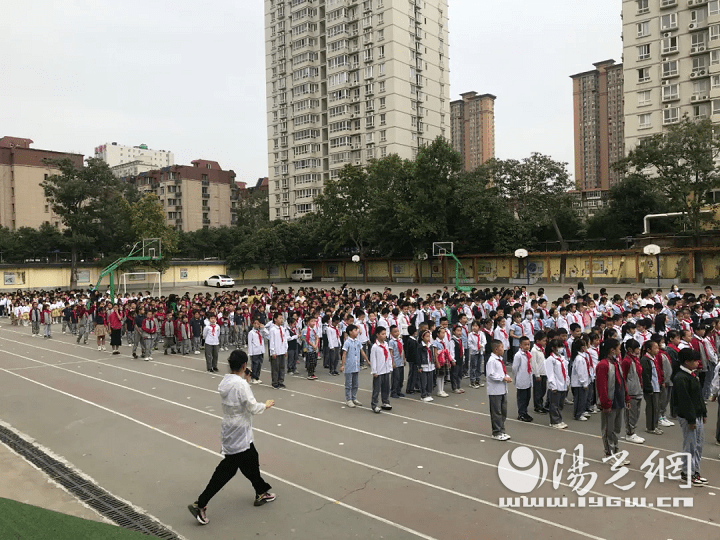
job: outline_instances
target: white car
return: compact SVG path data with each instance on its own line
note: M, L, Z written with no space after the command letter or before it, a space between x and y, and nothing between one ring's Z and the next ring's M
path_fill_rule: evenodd
M303 268L295 270L291 273L291 280L296 282L309 281L313 281L313 273L312 269L308 268Z
M205 287L219 287L217 288L226 287L232 287L236 284L233 279L226 275L214 275L204 281Z

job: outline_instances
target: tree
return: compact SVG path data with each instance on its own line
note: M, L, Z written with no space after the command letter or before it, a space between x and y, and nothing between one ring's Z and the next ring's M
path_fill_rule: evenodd
M108 165L100 159L88 158L85 166L78 168L69 158L47 162L60 170L60 174L48 176L41 184L46 198L54 211L60 218L65 228L65 234L69 240L71 255L71 288L77 288L77 262L79 248L93 245L104 216L119 210L112 205L122 198L123 188L121 181L113 175Z
M269 225L269 199L268 190L248 189L241 193L238 198L235 211L237 218L237 226L251 230L257 230Z
M155 193L149 193L142 196L136 203L129 205L130 222L135 242L150 238L159 238L161 242L162 258L151 261L147 265L158 271L162 272L169 267L172 256L177 250L177 235L174 229L167 225L163 205Z
M253 238L248 236L244 238L239 242L234 247L226 258L226 261L230 269L237 269L241 274L243 283L245 280L245 273L259 263L259 252L258 247Z
M720 134L709 119L698 121L689 119L686 114L680 123L671 126L664 132L644 139L617 165L621 171L637 174L656 184L660 192L667 198L669 210L682 213L678 224L692 233L694 246L699 246L700 238L704 228L714 218L702 212L707 205L713 191L720 189L720 174L716 166L716 160L720 155ZM695 268L702 269L698 253Z

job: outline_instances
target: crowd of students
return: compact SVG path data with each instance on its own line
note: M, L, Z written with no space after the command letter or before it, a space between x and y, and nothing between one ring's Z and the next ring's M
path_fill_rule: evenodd
M618 439L624 422L626 442L641 444L646 440L637 433L643 402L645 409L645 432L657 437L677 419L682 428L684 449L692 455L689 481L699 486L707 482L699 471L707 412L705 402L716 399L720 389L717 358L720 347L720 301L709 286L698 296L674 288L666 295L659 289L610 296L604 288L591 295L581 283L559 298L549 299L541 287L536 293L523 287L452 292L448 288L423 296L415 289L395 294L390 287L381 292L351 288L257 289L155 298L147 294L127 294L112 301L109 296L70 290L0 295L0 312L10 316L14 325L31 325L31 335L52 338L52 324L61 324L62 332L74 334L79 344L94 334L99 350L105 351L105 335L110 335L112 354L118 354L124 338L134 357L152 361L153 350L162 350L164 354L205 354L207 372L216 373L219 351L246 348L250 361L250 384L259 384L264 357L269 356L272 388L285 389L285 376L300 376L317 381L320 362L329 377L345 375L344 402L348 408L358 407L359 371L370 368L372 379L371 410L376 413L392 410L391 399L417 394L424 403L456 394L486 386L494 440L510 440L505 428L510 384L515 384L518 421L535 422L530 405L536 415L548 415L551 428L567 429L566 419L583 422L599 413L605 456L619 460ZM720 414L714 439L720 444Z

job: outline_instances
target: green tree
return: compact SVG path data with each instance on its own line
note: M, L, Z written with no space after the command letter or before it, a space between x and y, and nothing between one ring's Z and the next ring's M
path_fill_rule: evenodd
M166 223L164 207L155 193L149 193L142 196L138 201L133 204L128 203L131 226L135 242L150 238L159 238L161 242L162 258L151 261L147 265L157 271L163 271L169 268L171 259L177 250L177 235L175 230Z
M65 228L65 234L68 238L71 255L71 288L77 288L77 271L78 253L81 248L88 248L94 245L99 236L100 225L107 214L118 211L117 204L125 189L121 181L114 176L106 163L99 159L89 158L84 166L78 168L70 159L65 159L47 162L60 170L59 174L49 176L41 183L45 196L54 211L60 218Z
M245 273L260 263L259 258L260 255L257 244L252 237L248 236L242 239L235 245L226 258L226 262L231 269L240 271L243 283L245 280Z
M240 194L236 203L235 211L237 219L237 226L243 228L251 230L256 230L269 226L269 199L268 190L251 189L253 190L246 190Z

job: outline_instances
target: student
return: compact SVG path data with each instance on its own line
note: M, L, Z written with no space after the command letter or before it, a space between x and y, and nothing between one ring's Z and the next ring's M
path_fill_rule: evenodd
M389 402L390 388L390 378L393 368L393 360L386 341L387 329L383 326L379 326L376 333L376 341L372 348L370 357L371 371L373 378L373 386L372 393L371 408L375 413L379 413L383 410L393 410ZM379 398L383 399L380 407L378 406Z
M576 421L587 421L589 415L586 411L587 405L587 393L589 389L590 381L591 360L587 351L587 346L584 338L576 338L573 342L571 352L573 369L570 378L573 395L573 416Z
M626 354L621 363L626 386L630 399L630 404L626 411L626 417L625 421L626 427L626 441L638 444L644 443L645 439L638 436L635 432L639 416L643 393L642 384L642 367L639 360L640 347L637 341L633 339L629 339L624 343L626 350Z
M299 351L299 332L297 314L291 314L288 319L287 326L287 341L288 345L287 358L287 374L298 375L297 368L297 363Z
M550 417L550 426L556 429L567 429L568 426L562 420L562 412L565 396L568 386L568 378L566 360L560 355L564 348L564 344L561 339L555 338L546 347L545 371L546 369L550 405L549 409Z
M408 375L406 389L406 394L412 394L419 390L420 375L417 370L418 368L418 351L417 330L414 324L410 324L408 327L408 335L405 344L405 358L408 365Z
M346 330L347 337L343 344L342 351L342 361L340 369L345 375L345 395L346 407L353 408L363 405L357 399L357 394L359 386L359 375L361 358L367 359L361 343L358 339L359 328L353 324L349 324Z
M51 329L53 321L52 313L47 302L43 303L43 309L41 313L41 323L43 326L43 338L52 338Z
M262 322L256 317L252 322L252 329L248 334L248 353L251 363L251 384L261 384L260 376L265 350L265 345L262 333Z
M658 428L659 416L659 404L663 374L657 365L656 359L659 349L658 344L651 340L647 340L642 346L641 351L642 383L645 402L646 422L646 431L653 434L660 435L664 432Z
M465 355L464 353L465 349L462 342L462 335L463 327L458 324L453 329L452 341L449 349L454 361L451 370L451 385L453 393L461 394L466 392L460 387L463 376L463 367Z
M434 372L437 366L435 355L436 351L432 342L432 334L429 329L424 329L420 334L420 340L417 351L417 367L420 378L421 400L425 402L429 402L433 401L432 395L433 385L435 378Z
M669 404L673 385L672 378L673 371L672 366L672 361L665 344L665 337L655 334L651 339L657 343L659 347L656 358L656 362L661 369L662 381L659 402L658 416L659 414L658 425L662 427L670 427L676 424L666 417L666 411Z
M219 372L217 365L220 346L220 334L221 328L217 323L216 315L211 314L209 318L209 324L204 327L203 332L203 338L205 342L205 350L206 368L208 372L214 373Z
M40 328L42 312L38 307L38 303L33 301L32 305L32 309L30 310L31 332L31 336L34 337L39 336L40 332Z
M586 412L591 413L591 414L600 412L600 409L595 405L596 401L596 369L600 359L599 356L600 334L594 331L589 334L588 339L587 353L590 359L590 382L587 395Z
M194 503L188 506L189 511L201 525L206 525L209 521L206 514L209 501L231 480L238 470L252 483L255 493L254 506L261 506L276 499L276 495L270 492L271 486L264 481L260 472L259 457L254 444L252 428L253 416L261 413L274 406L274 400L268 400L264 403L257 403L248 383L250 372L247 368L248 357L245 352L236 350L231 353L228 361L231 373L224 376L218 387L224 413L221 432L223 459L217 467L206 488Z
M191 321L192 337L192 348L194 354L199 355L202 347L202 337L204 326L204 322L201 317L201 314L199 310L195 310L193 317Z
M327 327L326 332L327 346L325 356L327 357L326 362L330 375L338 375L337 369L339 358L341 344L340 331L338 325L340 321L340 317L334 316Z
M615 457L619 450L618 439L622 425L622 413L629 404L629 396L626 390L625 381L621 372L620 360L621 348L620 343L617 339L611 338L604 341L599 350L600 360L596 369L596 379L598 399L601 410L601 434L606 458ZM629 466L629 461L624 460L621 464ZM619 459L615 459L610 462L616 464Z
M191 351L192 329L189 323L187 313L182 314L182 321L180 327L180 332L179 336L180 342L180 351L182 355L189 355Z
M166 319L163 325L164 345L164 355L168 355L168 350L170 350L172 354L176 354L177 351L175 345L175 325L172 312L168 312Z
M506 441L511 438L505 431L505 422L507 415L507 384L512 382L512 378L507 375L504 359L504 349L503 342L499 340L493 340L491 343L492 353L486 365L486 372L487 390L490 412L493 439L501 441Z
M519 339L523 336L522 315L516 312L511 315L511 324L509 330L509 337L511 340L511 347L508 353L508 361L514 358L519 346Z
M120 355L119 348L122 344L122 339L121 335L123 323L122 322L122 317L120 313L120 305L114 304L108 319L108 326L110 330L110 343L113 355Z
M99 350L106 351L105 342L105 337L107 333L107 319L104 307L99 307L94 317L95 326L94 330L96 338L97 345Z
M320 344L319 334L317 326L317 318L313 315L308 321L305 337L307 350L306 363L308 380L317 380L315 372Z
M281 389L285 388L284 379L286 368L286 362L288 347L288 341L286 333L283 327L283 316L281 312L276 312L272 319L273 323L270 327L269 334L269 351L271 367L272 385L274 389Z
M696 373L699 367L700 353L691 349L684 349L679 353L680 368L673 381L673 396L683 436L683 452L689 455L690 459L688 464L688 455L683 456L685 463L685 468L681 476L683 481L688 482L687 470L691 473L690 479L693 485L700 486L707 484L707 480L700 476L700 469L704 439L704 425L707 419L707 411L702 394L702 388Z
M468 343L470 363L469 369L470 383L470 388L479 388L485 385L479 381L482 374L483 358L486 342L486 334L480 330L480 323L476 320L471 323L471 332L468 336Z
M514 357L512 368L515 381L518 412L518 420L526 422L532 422L533 418L527 412L531 397L531 392L533 381L532 360L532 355L530 351L530 339L526 336L522 336L519 340L519 348Z
M446 328L440 326L433 335L434 340L433 345L436 350L437 369L435 371L436 382L437 388L436 392L439 397L448 397L449 395L444 390L445 377L449 372L453 365L453 359L445 343Z
M393 368L391 376L391 398L397 398L406 397L402 391L404 379L404 374L405 356L402 338L399 327L394 325L390 329L390 333L391 337L388 341L388 345L392 354L393 364Z
M537 331L534 336L535 342L531 352L531 356L533 376L533 396L534 412L541 414L548 414L548 409L544 407L544 400L547 393L547 376L545 366L545 348L547 344L547 337L546 333L542 331Z

